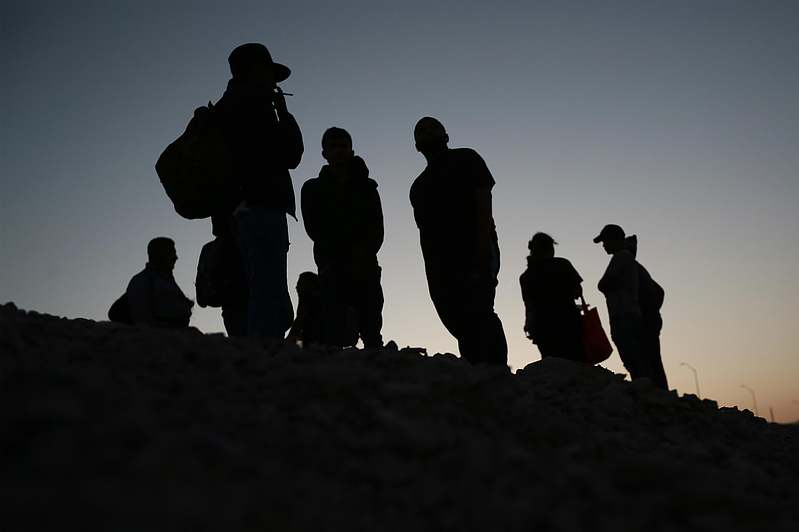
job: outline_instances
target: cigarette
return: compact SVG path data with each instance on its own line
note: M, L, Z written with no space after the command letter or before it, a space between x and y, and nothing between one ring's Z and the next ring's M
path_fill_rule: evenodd
M295 94L291 93L283 93L283 96L292 96Z

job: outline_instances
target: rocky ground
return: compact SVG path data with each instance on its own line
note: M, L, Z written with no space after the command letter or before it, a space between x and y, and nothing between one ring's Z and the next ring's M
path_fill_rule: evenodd
M449 353L428 356L411 349L349 350L330 355L320 347L301 348L281 342L232 340L218 336L60 318L19 310L9 303L0 309L2 412L2 525L4 530L156 531L161 530L402 531L786 531L799 531L799 432L796 427L771 424L747 411L718 407L714 401L652 389L647 380L631 382L602 368L559 360L542 360L512 374L508 370L472 366Z

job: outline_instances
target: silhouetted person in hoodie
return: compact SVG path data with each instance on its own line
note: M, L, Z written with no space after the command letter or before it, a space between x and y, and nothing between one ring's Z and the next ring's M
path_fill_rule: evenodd
M638 269L633 254L625 246L625 233L619 225L607 224L595 239L594 243L602 243L604 249L612 258L603 276L598 283L598 289L605 295L610 321L611 336L617 348L620 357L631 378L649 377L654 381L652 370L644 350L644 331L641 310L638 297L639 289Z
M130 308L130 315L133 323L144 323L153 327L164 328L186 328L189 324L193 302L186 297L177 284L172 274L177 258L174 240L164 237L159 237L150 241L147 248L148 262L144 270L131 279L126 291Z
M362 158L354 154L351 137L346 130L334 127L327 130L322 137L322 155L328 163L321 169L319 177L308 180L302 187L301 196L302 215L307 234L314 243L314 258L318 268L321 302L325 328L325 342L328 346L343 347L351 343L346 338L347 310L350 305L355 309L360 330L360 336L366 348L382 347L382 309L384 301L381 283L381 270L376 256L383 242L384 232L382 208L376 182L368 177L369 171Z
M247 335L282 339L294 319L287 278L287 254L289 246L287 215L295 216L295 198L289 170L299 166L304 149L300 130L293 116L288 112L282 90L275 84L289 78L290 70L282 64L274 63L266 47L255 42L238 46L228 57L232 77L223 96L215 107L220 126L238 170L231 178L236 192L226 209L212 217L214 235L220 236L229 231L240 250L247 270L249 295L247 302L222 308L226 326L241 331L245 319ZM232 320L242 321L240 325L233 325Z
M458 341L461 356L473 364L481 363L507 365L507 344L502 324L493 307L499 267L499 246L492 213L491 190L495 182L484 160L473 149L448 149L449 138L443 125L435 118L425 117L418 122L414 131L416 149L424 155L428 165L411 186L410 198L419 232L430 296L443 324Z

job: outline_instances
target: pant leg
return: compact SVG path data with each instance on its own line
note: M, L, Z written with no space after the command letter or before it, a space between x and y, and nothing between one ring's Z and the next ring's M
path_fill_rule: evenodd
M384 298L381 283L381 268L376 265L361 276L354 279L352 305L356 312L360 330L360 336L366 348L382 347L383 343L381 334L382 324L382 311L384 303Z
M342 263L332 263L323 267L319 272L320 294L321 306L325 327L324 341L326 345L342 347L349 343L346 339L347 318L352 281L351 274Z
M240 304L222 305L222 317L228 337L247 337L248 309L248 303L246 300Z
M494 302L499 264L498 248L495 248L494 259L490 268L482 270L473 268L465 261L457 261L445 257L443 261L426 261L426 270L430 294L440 318L447 329L458 340L460 355L473 364L484 363L488 364L507 365L507 343L502 323L494 311Z
M659 335L662 325L662 320L658 319L653 323L645 323L644 328L644 349L648 363L652 373L651 377L655 386L667 390L669 389L667 379L662 361Z
M465 292L465 298L461 312L463 327L462 334L459 338L459 349L463 357L474 364L483 363L488 364L507 365L507 355L508 349L503 327L500 319L494 310L495 284L482 280L468 283Z
M283 339L293 320L293 308L288 290L287 269L287 255L289 244L286 214L274 210L261 207L251 207L246 211L230 218L231 231L242 253L248 273L249 283L248 336L260 335L267 338Z
M652 374L643 349L643 326L640 313L629 312L610 317L611 335L624 365L630 374L631 379L636 379L642 377L651 377Z

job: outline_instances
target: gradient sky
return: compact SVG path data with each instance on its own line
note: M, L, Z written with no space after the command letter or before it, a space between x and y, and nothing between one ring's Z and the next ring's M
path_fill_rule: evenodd
M178 245L177 282L191 298L199 249L212 238L209 220L189 221L177 216L153 169L160 152L183 131L195 107L219 99L229 78L227 55L240 43L261 42L294 74L280 86L294 95L287 101L303 132L307 152L292 175L296 191L322 167L320 136L330 125L346 128L380 186L386 226L386 241L380 253L385 297L383 338L435 352L457 352L456 342L442 326L429 299L408 191L426 162L414 148L412 130L420 116L435 116L446 125L453 147L473 147L484 157L495 178L494 207L503 260L495 308L504 323L514 370L541 358L522 332L524 310L517 279L526 267L527 241L537 230L548 232L560 243L555 254L569 258L582 276L587 301L598 308L608 330L605 300L595 287L610 258L591 240L606 223L616 223L639 238L639 260L665 289L663 358L670 385L681 393L696 393L692 367L697 370L702 397L753 410L752 388L761 416L784 422L799 420L799 2L453 2L302 2L134 2L1 2L0 20L0 303L71 318L106 319L107 310L146 261L146 243L155 236L170 236ZM289 281L315 266L301 220L290 224ZM196 309L191 323L205 332L224 331L219 309ZM625 372L615 352L606 367Z

